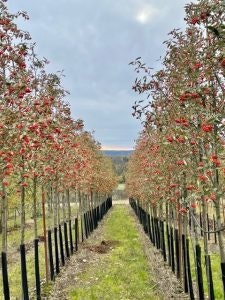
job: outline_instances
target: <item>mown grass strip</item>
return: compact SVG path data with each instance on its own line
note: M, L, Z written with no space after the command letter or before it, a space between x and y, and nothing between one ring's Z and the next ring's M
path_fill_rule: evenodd
M83 299L87 300L112 299L121 299L125 300L134 299L159 299L154 292L154 283L151 279L149 272L148 263L146 258L139 238L139 234L135 225L135 219L130 215L127 206L117 206L114 207L110 216L106 221L103 231L102 239L107 240L115 240L120 242L116 247L107 254L102 255L102 262L98 266L94 265L90 267L83 273L79 277L79 285L69 292L70 299L77 300Z

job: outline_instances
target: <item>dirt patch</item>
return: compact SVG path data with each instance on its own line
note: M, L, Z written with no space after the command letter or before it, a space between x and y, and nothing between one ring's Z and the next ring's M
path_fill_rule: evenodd
M112 250L115 246L119 245L120 243L119 241L111 240L102 240L100 244L98 245L86 245L85 248L93 252L100 253L98 254L103 254L107 253Z

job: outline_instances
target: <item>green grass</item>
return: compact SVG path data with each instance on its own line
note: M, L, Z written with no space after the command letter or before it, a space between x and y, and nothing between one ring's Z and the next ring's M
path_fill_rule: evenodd
M7 236L8 244L8 248L9 252L12 251L20 245L20 217L18 217L17 220L17 224L19 227L15 229L8 233L8 238ZM34 226L33 222L26 227L25 232L25 244L33 241L34 237ZM43 221L42 216L41 216L37 218L38 235L41 236L43 235ZM47 217L47 212L46 215L46 220L47 226L51 227L49 228L54 228L53 221L53 216L50 218ZM77 208L75 207L71 207L72 219L73 221L77 212ZM62 208L60 211L62 218ZM10 225L12 225L12 220L9 221L11 221ZM29 215L28 214L27 219L29 219ZM11 227L9 228L13 228L13 226ZM0 236L1 238L1 233Z
M214 251L209 251L210 256L211 260L212 276L213 277L214 289L215 299L223 299L223 287L221 274L220 259L219 250L216 250L216 246ZM189 247L190 261L192 280L196 287L196 292L197 290L197 278L195 270L195 257L194 252L195 247L192 243L189 235ZM205 263L204 250L204 245L202 237L200 240L201 252L201 260L203 279L204 292L206 297L208 296L207 282L206 271ZM168 252L168 246L166 232L166 226L165 224L164 230L166 247L166 251ZM214 239L213 235L211 235L211 243L213 243L213 239Z
M13 263L15 264L10 264L8 268L9 277L10 293L11 298L14 299L22 297L21 292L21 275L20 263ZM34 250L31 250L27 256L27 271L28 281L29 292L30 294L33 289L34 291L35 283L35 279L34 258ZM42 281L45 277L45 270L44 251L44 247L42 242L39 247L39 258L40 274ZM2 291L2 285L1 287L1 293Z
M221 274L220 263L220 255L217 253L210 253L211 261L212 274L214 286L215 299L223 299L223 290ZM207 295L207 285L206 272L204 254L203 247L203 243L201 240L200 244L202 253L201 260L202 264L203 282L205 294ZM190 259L191 269L192 279L197 285L197 280L195 270L194 255L191 244L190 245Z
M20 243L20 227L8 233L8 254L7 258L8 264L8 271L10 290L10 295L12 299L21 299L21 279L20 258L20 254L18 250ZM34 255L34 248L31 247L26 256L27 268L28 284L30 294L35 288L35 278ZM40 275L42 282L45 278L45 271L44 248L44 244L42 241L39 245L39 259ZM30 223L30 226L25 228L25 244L29 243L33 244L34 236L34 225ZM37 219L38 225L38 235L43 236L43 224L42 217ZM2 280L0 280L0 299L3 299L3 291ZM75 220L74 214L75 216L77 207L72 207L72 220ZM50 219L52 220L48 220L49 223L52 224L54 220ZM54 243L52 243L53 252L54 250ZM73 238L74 236L74 229L73 231ZM63 235L63 229L62 232ZM64 240L64 234L63 237Z
M125 184L123 183L119 184L118 185L117 190L124 190L125 188Z
M86 300L115 299L133 300L134 299L159 299L154 292L154 282L151 280L148 267L148 263L143 251L140 241L138 232L135 226L135 221L124 206L116 206L112 212L111 216L107 220L105 224L102 239L109 240L116 240L120 242L117 246L106 255L102 255L102 262L96 266L89 267L85 272L78 276L80 280L81 284L77 287L69 291L70 299Z

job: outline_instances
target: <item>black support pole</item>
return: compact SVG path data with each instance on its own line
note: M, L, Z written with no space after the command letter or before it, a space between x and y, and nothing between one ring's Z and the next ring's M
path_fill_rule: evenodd
M225 292L225 264L223 261L221 264L222 278L223 286L224 294Z
M176 261L176 273L178 280L180 277L181 269L180 262L180 258L179 237L178 229L176 227L175 232L175 245Z
M84 235L83 222L83 217L81 214L80 218L81 230L81 241L84 242Z
M7 260L7 256L6 252L2 252L1 254L2 270L3 287L4 297L5 300L10 300L10 295L9 286L8 275Z
M188 286L187 269L187 252L186 237L183 233L182 235L182 248L183 264L183 278L184 292L187 293L188 291Z
M197 272L198 289L199 295L199 300L204 300L204 293L203 278L202 273L201 256L201 249L200 245L196 245L196 256Z
M206 255L208 256L205 256L205 264L208 266L209 270L209 298L210 300L214 300L215 298L214 289L213 280L212 273L211 264L211 260L210 255Z
M50 275L50 279L53 281L55 279L54 270L53 255L52 249L52 245L51 230L48 230L48 247L49 259Z
M161 221L161 231L162 245L162 251L164 260L165 262L167 258L166 253L165 239L164 226L164 221Z
M193 300L195 299L193 289L192 277L191 272L190 256L189 251L189 240L187 237L186 242L186 247L187 263L187 270L188 284L188 288L190 299Z
M22 282L22 286L23 300L29 300L28 282L27 277L26 257L26 255L25 246L26 245L22 244L20 246L21 265L21 270Z
M68 258L70 257L69 248L68 237L67 222L64 222L64 233L65 247L66 257Z
M59 274L60 272L59 261L59 257L58 242L58 231L56 226L54 229L54 237L55 253L55 260L56 270L56 274Z
M59 225L59 236L60 246L60 250L61 262L63 266L65 265L65 261L64 252L63 243L62 232L61 225Z
M78 218L75 218L75 250L77 253L78 249L78 239L79 241L78 232L79 232L78 225Z
M166 233L167 239L168 253L168 265L171 266L171 254L170 239L169 226L167 223L166 228Z
M35 261L35 274L36 290L36 299L39 300L41 299L41 291L40 276L39 259L39 239L35 239L34 242Z
M174 273L175 273L175 267L174 252L174 240L173 229L171 226L170 231L170 240L171 256L171 268Z
M70 219L69 221L69 235L70 239L69 237L70 243L70 251L72 255L74 251L73 247L73 243L72 228L72 223Z

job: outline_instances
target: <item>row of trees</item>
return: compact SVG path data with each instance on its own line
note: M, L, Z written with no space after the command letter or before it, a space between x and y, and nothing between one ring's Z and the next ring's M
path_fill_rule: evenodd
M225 166L224 156L225 134L225 17L225 3L221 0L200 0L185 6L186 16L185 15L186 26L183 31L176 29L171 31L169 40L164 42L167 48L166 54L162 61L163 68L153 74L151 70L138 58L131 63L139 74L133 87L134 91L146 97L147 101L141 100L135 103L133 115L143 120L144 128L137 142L136 149L129 162L127 181L127 188L129 195L140 201L141 205L147 209L153 210L153 214L161 219L165 219L182 233L188 233L187 217L191 215L194 225L193 234L196 246L200 244L199 231L203 232L204 250L209 297L214 299L210 292L210 264L207 226L206 217L210 206L214 207L210 213L216 216L216 232L218 236L221 265L221 277L223 281L223 287L225 291L225 259L224 228L222 222L225 188L224 184ZM201 229L196 217L201 210L203 215L203 221Z
M46 73L46 67L48 61L38 57L35 51L35 46L28 32L24 32L17 26L16 21L19 17L28 19L27 13L21 12L13 14L7 10L6 1L0 0L0 7L0 147L0 197L2 244L2 251L7 252L7 225L9 208L13 206L19 208L21 217L20 227L21 231L21 238L20 243L24 245L26 213L26 201L32 201L34 224L34 238L37 238L37 210L41 201L50 203L54 207L51 211L57 223L58 210L66 203L70 206L70 190L76 190L80 198L93 199L94 194L103 195L110 194L116 183L111 161L102 155L99 145L90 133L84 130L83 120L74 120L71 115L70 107L65 99L68 93L61 84L61 73Z

